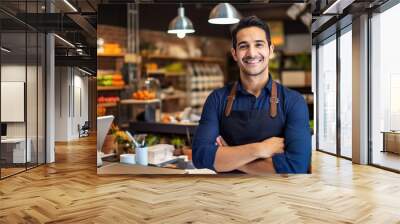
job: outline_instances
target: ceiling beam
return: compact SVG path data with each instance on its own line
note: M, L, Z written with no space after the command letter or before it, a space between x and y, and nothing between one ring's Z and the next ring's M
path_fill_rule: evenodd
M58 66L68 66L85 67L90 68L90 69L95 71L97 66L97 58L92 56L55 56L55 65Z
M78 14L68 14L67 16L83 29L89 36L95 39L97 38L97 33L96 28L93 27L82 15Z

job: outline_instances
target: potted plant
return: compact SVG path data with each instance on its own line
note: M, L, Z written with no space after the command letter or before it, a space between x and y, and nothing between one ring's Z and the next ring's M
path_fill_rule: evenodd
M133 144L133 143L129 138L125 131L124 131L119 130L114 133L115 139L115 141L118 145L118 149L117 153L118 155L126 153L134 153Z

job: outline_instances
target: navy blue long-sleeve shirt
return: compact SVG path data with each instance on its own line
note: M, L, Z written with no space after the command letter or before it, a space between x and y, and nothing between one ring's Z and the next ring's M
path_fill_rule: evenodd
M285 140L285 144L284 153L276 154L272 157L273 165L277 173L307 173L311 158L311 137L309 125L309 117L307 104L300 93L277 84L278 95L283 97L283 105L278 105L278 116L284 116L285 123L283 136ZM220 134L220 122L223 115L230 90L228 86L215 90L209 95L204 105L200 121L195 134L192 147L193 149L193 162L196 168L206 168L215 170L214 165L215 157L218 147L215 143L217 138ZM269 80L258 98L244 90L239 81L236 97L233 105L232 110L269 110L269 100L272 83L270 75Z

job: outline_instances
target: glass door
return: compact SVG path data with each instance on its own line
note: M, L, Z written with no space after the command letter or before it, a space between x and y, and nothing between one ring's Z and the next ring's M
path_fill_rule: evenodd
M318 56L317 61L318 70L317 77L318 92L317 115L317 149L323 151L334 154L336 154L337 148L336 104L337 96L336 83L337 79L336 64L336 35L335 34L319 45L317 52Z
M39 13L44 13L42 6L45 1L23 2L11 1L1 5L1 7L8 7L19 11L19 20L10 15L0 11L0 81L1 103L0 107L1 133L2 137L0 147L0 178L4 178L18 173L45 163L45 61L46 57L45 48L45 35L33 27L22 21L28 21L25 15Z
M6 177L26 170L26 162L31 162L31 151L27 150L26 107L26 84L27 68L26 64L27 58L26 44L27 38L26 32L2 32L1 37L1 44L2 48L1 53L1 109L2 136L1 145L2 177Z
M371 19L371 81L370 86L371 90L370 105L370 119L371 123L370 128L370 136L372 144L370 152L371 160L372 164L383 167L395 170L400 171L400 102L399 98L400 94L400 64L398 59L398 55L400 51L400 33L396 28L400 19L400 3L382 12L374 14Z
M341 31L341 35L339 39L339 49L340 77L340 130L340 156L352 158L352 34L351 25Z

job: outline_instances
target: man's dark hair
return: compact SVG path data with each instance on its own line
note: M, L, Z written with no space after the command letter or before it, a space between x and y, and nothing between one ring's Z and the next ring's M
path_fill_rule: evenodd
M269 26L262 20L255 16L250 16L240 20L239 22L234 28L231 33L232 39L232 45L234 49L236 49L237 39L236 34L242 29L250 27L257 27L265 31L267 41L269 47L271 44L271 39Z

